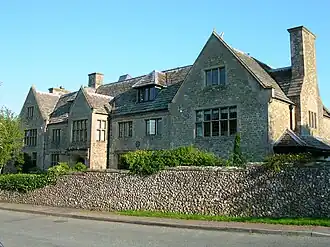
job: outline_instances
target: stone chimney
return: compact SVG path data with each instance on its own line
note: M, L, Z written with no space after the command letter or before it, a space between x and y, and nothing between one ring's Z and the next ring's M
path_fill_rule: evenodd
M315 41L316 37L313 33L303 26L300 26L288 29L290 35L291 60L292 72L292 79L302 79L306 76L311 73L316 73L316 62Z
M55 88L55 87L47 89L49 90L49 93L63 95L61 94L65 94L71 92L67 90L61 86L59 88Z
M88 74L89 79L88 82L88 87L94 88L96 89L103 84L104 75L102 73L98 73L96 72L94 73Z
M295 132L301 135L308 135L313 134L317 135L322 121L323 111L323 107L320 98L317 79L316 56L315 42L316 36L306 28L302 26L292 28L288 29L290 36L291 60L291 68L292 70L291 83L294 87L294 89L289 96L291 100L295 103L295 126L296 124ZM311 113L316 115L317 122L316 127L311 125Z

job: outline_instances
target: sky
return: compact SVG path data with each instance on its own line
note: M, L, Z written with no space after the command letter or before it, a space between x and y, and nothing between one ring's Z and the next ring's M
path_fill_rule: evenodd
M88 84L88 73L99 72L104 74L105 83L117 81L120 75L128 73L132 76L139 76L155 70L163 70L193 64L214 28L219 33L224 32L224 40L232 46L274 67L290 66L290 49L288 28L304 25L317 36L316 45L318 80L322 98L326 106L330 107L330 80L328 76L330 51L330 33L329 29L330 19L330 1L324 0L313 1L303 0L252 1L238 0L225 1L213 0L169 0L165 1L153 0L115 0L89 0L60 0L54 1L28 0L0 0L0 83L0 106L5 106L18 114L26 98L29 88L33 85L40 91L48 91L48 88L60 86L72 91Z

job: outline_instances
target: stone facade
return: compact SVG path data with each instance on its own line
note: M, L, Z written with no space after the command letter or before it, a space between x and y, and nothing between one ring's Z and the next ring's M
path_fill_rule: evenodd
M316 168L302 168L286 170L279 173L267 173L259 167L251 167L246 170L232 170L225 168L184 168L162 171L157 174L147 177L133 176L123 172L90 172L62 177L56 185L47 187L24 194L0 190L0 201L41 205L110 211L127 210L146 210L169 211L185 213L214 214L218 215L284 217L330 217L330 168L320 166Z
M172 140L171 139L172 136L170 132L172 124L170 114L166 111L159 111L150 113L125 115L120 117L115 117L111 119L110 146L109 148L110 152L110 163L109 161L110 168L117 168L119 155L127 152L142 149L142 150L169 149L171 145ZM150 136L146 135L146 119L161 119L161 123L159 127L160 135ZM132 121L132 137L119 137L119 123L125 122Z
M274 142L280 138L281 136L290 125L290 112L289 105L286 103L275 99L270 102L268 107L269 117L269 133L270 139L273 143ZM294 110L292 113L292 123L294 123ZM292 127L294 130L294 125Z
M270 90L263 89L259 84L238 61L230 51L220 42L218 38L212 35L203 49L171 104L170 110L172 118L172 136L177 138L172 138L172 146L176 147L184 145L189 145L194 144L198 147L211 151L226 158L233 149L235 135L210 137L196 137L195 129L196 117L196 111L201 110L233 106L237 106L237 126L238 130L241 134L241 145L242 149L245 154L252 154L251 160L261 160L270 150L268 135L268 103L271 97ZM205 86L205 70L224 66L226 73L226 80L225 85Z
M88 87L83 87L76 92L69 93L63 88L51 90L46 96L55 100L40 102L46 93L37 93L31 89L21 112L26 112L28 105L34 105L36 109L40 109L40 116L30 119L24 127L29 129L32 125L38 128L38 146L24 149L31 153L32 149L38 152L38 167L48 168L53 154L60 153L60 161L67 161L71 163L82 161L92 169L118 168L120 155L126 152L140 149L157 150L189 145L194 145L202 149L215 153L226 158L232 152L235 134L240 132L242 152L252 161L259 161L272 152L274 146L279 144L288 130L302 146L313 149L319 139L330 139L330 112L326 112L320 97L317 79L315 47L315 35L304 27L290 28L291 66L274 69L249 55L231 47L216 32L212 32L208 40L193 65L161 71L154 71L143 76L135 77L125 74L116 82L103 84L103 73L93 73L88 75ZM86 140L73 142L73 125L76 120L86 120ZM217 119L200 119L199 113L227 111L228 117L232 108L235 113L224 121L219 114ZM53 128L59 128L64 139L56 145L50 141ZM102 141L95 139L99 134L98 125L105 122L106 138ZM124 122L132 122L127 127L131 133L120 136L119 126ZM212 71L212 78L219 78L216 83L207 84L207 71ZM157 135L147 135L147 127L157 129ZM157 119L157 127L154 121L148 126L147 119ZM329 142L317 149L330 149ZM299 138L314 137L307 142ZM311 112L313 117L311 125Z

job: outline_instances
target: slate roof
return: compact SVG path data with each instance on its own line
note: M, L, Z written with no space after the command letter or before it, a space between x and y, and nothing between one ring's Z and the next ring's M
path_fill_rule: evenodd
M137 88L150 85L166 86L166 73L160 72L154 70L149 74L143 77L139 80L131 87L136 88Z
M329 118L330 118L330 112L324 105L323 107L323 115Z
M75 98L76 98L77 92L73 92L67 94L61 95L53 111L50 116L49 123L50 124L60 123L65 122L68 120L68 115L70 111L70 109Z
M144 82L151 78L150 74L128 80L127 81L128 84L131 85L129 89L122 93L117 95L113 101L114 107L112 110L112 114L117 115L132 114L142 112L161 110L167 109L169 104L177 92L181 84L186 76L190 70L192 66L190 65L160 72L158 73L163 74L164 81L162 81L162 85L165 86L158 94L155 100L151 101L141 102L137 102L136 93L136 89L131 86L142 81ZM116 87L117 82L113 85ZM111 83L107 85L110 87ZM111 91L111 89L108 90Z
M259 80L263 85L265 87L269 87L274 88L275 93L274 97L279 99L288 102L292 103L292 101L288 98L279 85L269 74L265 69L265 68L269 67L265 64L260 64L261 62L246 54L235 49L233 49L234 53L238 56L242 63L251 70L251 71Z
M60 97L59 95L55 94L47 93L45 92L35 91L35 96L40 110L44 120L49 119L50 114L52 113Z
M303 136L299 136L291 130L287 129L280 138L274 145L276 147L304 147L309 148L326 151L330 151L330 143L326 140L322 138L309 135Z
M108 114L109 109L110 111L110 106L109 102L113 99L113 97L101 94L97 94L95 89L91 88L83 88L85 96L89 104L93 110L95 110L96 113L104 114Z

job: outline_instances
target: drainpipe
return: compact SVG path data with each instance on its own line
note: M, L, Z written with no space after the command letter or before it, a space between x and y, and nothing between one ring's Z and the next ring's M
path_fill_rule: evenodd
M291 104L289 105L290 115L290 130L293 130L293 114L292 109L293 111L293 105Z

